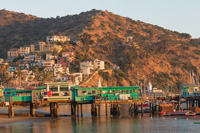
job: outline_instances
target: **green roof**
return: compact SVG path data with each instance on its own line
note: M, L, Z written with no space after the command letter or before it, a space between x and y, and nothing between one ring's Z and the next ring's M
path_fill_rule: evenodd
M87 90L88 88L88 90L91 89L104 89L102 90L110 89L108 90L112 89L110 90L115 89L113 90L117 89L119 90L120 89L134 89L132 88L137 89L139 89L139 86L121 86L119 87L72 87L75 89Z

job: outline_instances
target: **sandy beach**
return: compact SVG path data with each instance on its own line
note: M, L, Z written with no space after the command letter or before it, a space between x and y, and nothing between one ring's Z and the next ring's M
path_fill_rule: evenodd
M16 116L9 118L7 114L8 114L8 107L0 107L0 126L5 126L3 125L11 124L22 121L24 122L25 121L35 121L36 119L36 122L39 118L41 121L41 118L37 117L32 117L27 115L30 113L30 109L27 107L14 107L14 111L15 115L20 115L25 114L28 116ZM36 114L48 114L48 112L37 110L36 109Z

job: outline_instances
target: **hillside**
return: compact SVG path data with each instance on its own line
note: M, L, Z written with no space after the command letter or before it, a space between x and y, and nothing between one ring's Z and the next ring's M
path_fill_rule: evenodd
M4 10L0 10L0 26L9 25L14 23L15 22L19 22L23 23L23 22L25 23L27 21L37 19L37 18L36 16L28 15L27 15L23 13L19 13L11 11L10 11L3 9Z
M44 41L46 35L59 34L70 36L72 40L82 40L82 45L74 45L73 43L65 44L65 51L75 51L77 54L76 66L78 71L79 62L85 59L91 59L98 58L104 60L111 65L119 65L125 74L126 76L126 81L130 81L133 85L145 78L146 81L150 79L157 88L166 86L167 82L175 87L176 87L181 83L189 83L189 71L191 70L198 71L200 65L199 56L200 54L199 41L191 40L191 36L188 34L171 31L158 26L134 20L117 15L107 11L93 10L75 15L70 15L62 17L43 19L45 18L38 18L23 14L22 17L10 20L6 20L5 13L9 14L11 11L1 10L0 13L0 20L2 20L0 31L0 48L1 57L5 57L5 51L12 47L17 47L30 44L39 41ZM128 35L132 37L131 42L126 43ZM125 85L123 82L115 85Z

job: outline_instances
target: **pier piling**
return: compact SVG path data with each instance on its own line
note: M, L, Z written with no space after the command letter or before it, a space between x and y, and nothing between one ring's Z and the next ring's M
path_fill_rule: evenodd
M30 115L33 117L35 117L35 104L34 103L30 103Z
M100 105L98 105L98 116L100 116Z
M141 103L141 113L143 116L143 103Z
M8 116L9 118L14 117L14 108L12 104L9 104L8 111Z
M132 116L132 103L129 104L129 116ZM135 106L134 106L134 110L135 110ZM134 105L136 105L134 104Z
M106 117L107 115L107 103L106 106L105 111Z
M79 117L79 104L77 104L77 117Z
M81 105L81 117L83 117L83 115L82 104Z

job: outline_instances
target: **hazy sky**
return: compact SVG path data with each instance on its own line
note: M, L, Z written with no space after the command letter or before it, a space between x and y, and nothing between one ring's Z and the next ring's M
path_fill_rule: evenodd
M193 38L200 37L200 0L0 0L0 9L5 9L18 12L22 12L27 14L31 14L40 17L45 17L45 18L49 17L64 16L70 14L70 15L77 14L84 11L88 11L92 9L96 9L107 10L119 15L131 18L135 20L139 20L166 28L168 29L191 34Z

